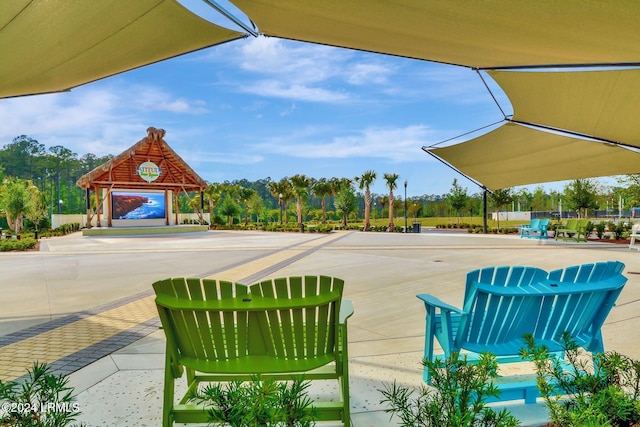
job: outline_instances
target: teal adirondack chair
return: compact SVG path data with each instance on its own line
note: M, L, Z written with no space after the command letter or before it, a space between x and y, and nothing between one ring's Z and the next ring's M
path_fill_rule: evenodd
M322 276L306 276L268 280L249 286L223 281L192 278L174 278L159 281L153 284L159 316L167 339L163 412L163 426L170 426L174 423L208 423L208 415L202 406L190 402L188 396L203 382L250 381L257 375L278 380L302 379L307 381L337 379L341 395L331 401L313 402L320 420L339 420L347 426L350 422L347 338L346 320L354 313L350 301L342 299L344 283L341 279ZM175 397L175 380L181 377L186 368L187 393L177 401Z
M547 217L544 219L532 219L529 225L525 225L521 227L520 234L521 238L525 237L529 238L548 239L548 229L550 221Z
M538 219L531 219L529 224L523 225L521 226L520 231L520 236L521 238L525 237L529 237L529 233L534 230L538 230L540 220Z
M453 352L466 352L470 360L483 351L494 353L500 363L521 361L520 350L526 345L523 339L524 334L532 334L537 344L545 345L552 352L562 355L562 332L569 332L578 345L591 352L604 352L601 328L627 280L622 274L625 265L617 261L611 261L572 267L547 273L534 267L501 267L478 270L469 273L462 309L450 305L429 294L416 295L425 303L426 315L426 324L424 358L430 360L440 357L450 357ZM525 399L525 403L533 403L538 394L535 381L518 382L514 381L497 384L502 392L500 400ZM435 340L439 342L444 354L434 355ZM430 382L429 373L424 369L424 381Z

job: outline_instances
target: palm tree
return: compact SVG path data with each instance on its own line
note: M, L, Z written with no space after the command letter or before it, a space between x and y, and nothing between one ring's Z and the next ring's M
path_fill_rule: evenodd
M386 195L379 197L378 202L381 206L381 217L382 217L385 206L389 205L388 204L388 196Z
M374 182L377 177L376 172L372 170L367 170L369 171L364 172L362 176L356 178L360 189L365 191L364 195L365 207L365 222L364 231L368 231L371 225L370 222L371 195L370 190L370 185Z
M282 215L283 209L287 202L293 197L292 195L291 184L289 180L285 177L279 181L270 181L268 184L268 188L273 197L277 199L280 211L280 224L282 224ZM287 217L287 223L288 221L288 215Z
M387 186L389 189L389 196L388 200L389 206L389 226L388 231L393 233L395 226L393 221L393 217L394 199L393 190L397 188L397 182L396 182L399 177L399 175L395 173L386 173L382 176L386 182Z
M321 199L322 212L323 220L323 224L326 224L326 197L333 194L331 183L324 178L322 178L316 182L311 189L312 193L317 197Z
M334 206L337 212L341 213L343 218L342 223L343 227L347 228L347 223L349 214L357 208L357 200L352 185L349 181L343 180L341 187L334 199Z
M293 176L288 180L290 180L293 192L297 200L296 210L297 214L298 226L302 226L302 204L304 200L308 197L309 186L311 185L311 179L304 175L297 174Z
M247 188L241 187L238 193L238 198L240 202L244 209L245 217L245 228L248 224L248 210L250 201L254 194L257 194L256 190L251 188Z

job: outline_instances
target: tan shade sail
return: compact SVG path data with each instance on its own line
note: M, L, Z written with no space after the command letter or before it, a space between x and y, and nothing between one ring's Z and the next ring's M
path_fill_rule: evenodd
M567 72L524 72L490 71L489 73L508 95L514 110L514 120L557 128L640 147L640 134L638 124L640 117L640 70L636 69L618 70Z
M0 2L0 98L14 96L67 90L79 85L175 56L242 37L244 34L219 27L195 15L173 0L136 0L132 1L110 0L8 0Z
M623 148L592 141L587 141L553 133L545 132L511 123L507 123L502 127L472 140L463 143L441 148L429 149L432 154L442 159L466 175L493 190L515 186L584 178L636 173L640 173L640 154Z
M515 66L545 64L631 62L640 61L640 6L634 1L596 0L452 0L233 0L235 4L254 21L263 34L279 37L473 67Z

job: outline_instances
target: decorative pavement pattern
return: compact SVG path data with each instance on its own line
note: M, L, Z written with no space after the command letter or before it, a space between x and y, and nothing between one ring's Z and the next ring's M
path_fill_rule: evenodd
M5 381L16 380L20 381L27 377L25 371L33 366L34 361L49 364L54 373L67 375L158 330L160 325L154 301L153 291L151 290L86 311L70 315L0 337L0 380ZM217 278L250 284L294 262L303 258L345 236L345 234L329 234L310 241L285 247L265 256L260 256L246 262L229 265L222 269L201 274L201 278Z

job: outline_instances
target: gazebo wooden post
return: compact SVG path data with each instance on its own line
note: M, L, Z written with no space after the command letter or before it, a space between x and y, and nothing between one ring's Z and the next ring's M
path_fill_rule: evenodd
M165 206L170 206L169 194L169 190L165 189L164 192ZM167 214L165 217L165 225L169 226L169 215L167 212Z
M86 228L90 229L92 228L92 224L93 214L91 207L91 189L89 186L85 188L86 212L86 225L85 223Z
M179 212L178 193L179 192L173 191L174 206L175 222L174 220L175 225L180 225L178 224Z
M107 218L107 225L108 227L112 227L112 221L113 213L111 208L112 206L112 194L111 187L107 192L107 199L106 197L107 206L109 206L109 214Z
M101 188L98 186L95 187L96 208L96 225L97 227L101 227L101 203L100 196Z

